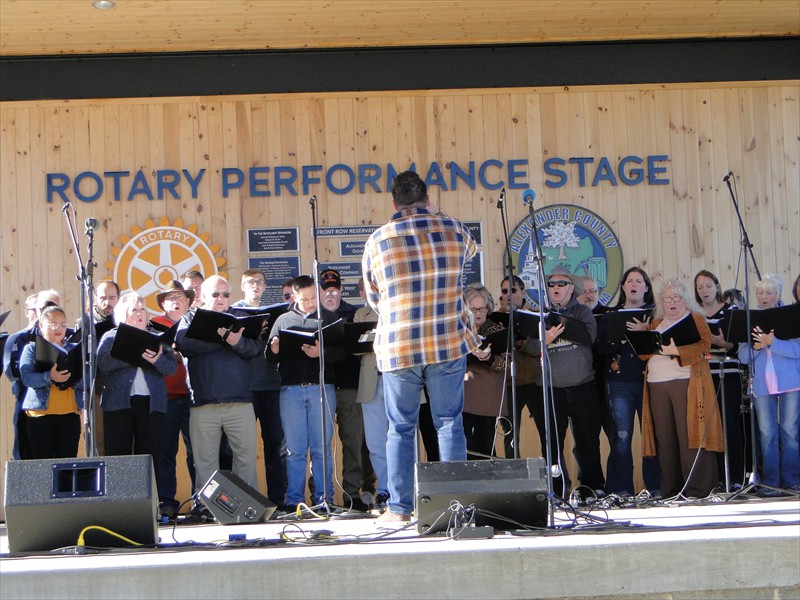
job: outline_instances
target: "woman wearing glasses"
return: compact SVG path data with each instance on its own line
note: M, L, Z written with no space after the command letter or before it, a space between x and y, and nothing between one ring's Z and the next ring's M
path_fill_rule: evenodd
M649 326L639 327L664 332L685 319L692 319L701 341L679 346L672 340L662 345L658 354L639 356L647 362L643 403L642 430L643 456L657 456L661 470L661 488L664 499L680 495L687 497L706 497L717 481L715 452L722 452L724 448L721 420L707 358L711 345L711 333L705 319L692 300L689 289L679 279L670 279L665 282L657 297L656 316Z
M508 415L508 403L504 401L505 371L507 360L507 353L493 354L491 346L481 350L477 350L468 357L464 388L464 397L463 420L467 443L468 458L486 459L496 455L495 440L496 424L499 419ZM488 316L494 310L494 301L488 289L478 282L467 287L464 294L466 303L473 316L473 327L476 333L483 337L504 329L502 325L492 321Z
M65 370L59 371L56 365L45 371L40 371L36 365L36 341L25 345L20 360L20 375L22 383L27 389L22 408L26 411L28 435L32 458L37 459L75 457L77 453L81 429L79 412L83 407L81 392L83 388L81 379L72 387L59 386L71 379L71 373ZM43 339L69 352L77 345L66 341L67 323L64 311L56 306L49 306L40 313L39 326Z
M141 356L147 366L139 366L114 357L110 353L120 328L114 328L104 335L98 347L98 367L106 376L106 383L102 395L103 420L105 441L105 451L107 455L151 454L154 459L158 459L164 415L167 409L167 391L164 377L176 373L177 363L171 347L161 344L156 351L146 349ZM143 298L138 293L130 292L122 296L114 308L114 321L141 329L147 329L148 317Z

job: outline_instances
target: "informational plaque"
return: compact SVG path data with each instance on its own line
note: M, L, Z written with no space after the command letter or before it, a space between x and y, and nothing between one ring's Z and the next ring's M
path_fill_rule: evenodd
M248 243L248 253L273 252L294 252L299 251L299 228L295 227L289 227L285 228L269 228L247 229Z
M297 255L287 257L250 257L248 260L248 268L252 268L259 269L264 275L266 282L266 288L261 300L261 305L269 305L284 301L282 295L282 287L283 282L290 278L297 277L300 273L300 259Z
M468 229L478 245L482 244L482 222L477 222L463 221L464 224Z
M465 265L462 277L462 282L465 287L472 283L483 283L483 252L479 251Z

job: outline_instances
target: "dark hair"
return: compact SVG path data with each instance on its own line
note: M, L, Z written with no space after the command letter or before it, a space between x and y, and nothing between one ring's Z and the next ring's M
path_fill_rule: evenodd
M182 279L186 279L188 278L192 279L196 278L205 279L203 275L200 271L196 270L188 270L182 277Z
M624 272L620 281L620 297L615 308L623 308L626 302L626 295L624 291L623 286L629 275L633 272L635 272L641 275L648 289L646 291L643 299L645 304L655 304L655 298L651 281L647 272L639 267L631 267Z
M62 308L58 306L53 303L49 303L51 304L45 308L41 310L39 317L40 320L44 319L51 320L50 315L54 313L60 313L66 316L66 314Z
M746 304L745 299L743 293L739 290L735 288L731 288L724 291L722 295L724 303L735 305L742 309L746 308Z
M95 289L98 289L100 285L105 284L113 286L116 290L117 296L121 295L120 294L120 289L118 283L112 280L108 279L104 280L102 280L96 284Z
M305 288L311 287L315 285L314 279L307 275L300 275L292 280L292 287L295 292Z
M716 297L717 302L723 303L722 290L718 278L713 273L707 270L701 270L695 275L693 283L694 291L694 298L699 305L702 305L702 301L697 291L697 281L699 277L703 276L713 281L717 288Z
M792 287L792 295L795 301L795 303L800 303L800 298L798 297L797 286L798 288L798 283L800 283L800 273L797 278L796 278Z
M290 277L281 284L281 287L291 287L293 286L294 278Z
M406 171L396 175L392 181L391 188L391 192L394 202L398 208L406 208L425 202L427 197L427 186L417 173L410 171Z
M525 285L522 279L516 275L513 275L512 278L513 282L513 286L516 286L520 290L525 290ZM502 287L502 282L506 282L510 279L506 275L501 282Z

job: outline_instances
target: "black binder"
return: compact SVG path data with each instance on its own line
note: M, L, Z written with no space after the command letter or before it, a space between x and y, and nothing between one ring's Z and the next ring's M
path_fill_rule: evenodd
M612 343L616 342L620 342L626 339L626 334L630 332L627 328L627 323L636 319L643 322L646 318L652 318L653 309L621 309L607 312L597 315L598 320L605 319L607 323L607 340Z
M663 341L661 333L654 330L639 331L638 329L631 331L626 331L625 336L636 355L651 355L660 353Z
M225 328L235 332L243 329L243 336L252 339L257 339L261 336L263 327L269 318L269 314L265 313L253 315L236 316L227 312L216 312L198 308L186 332L186 337L222 344L228 343L216 332L220 328ZM232 310L239 310L237 307Z
M118 328L110 353L112 357L130 364L145 368L154 366L142 357L145 350L157 351L160 344L170 347L174 341L178 325L177 323L164 332L158 333L142 329L121 323Z
M318 338L319 331L317 325L318 319L307 319L305 328L295 327L284 329L279 332L280 356L294 358L307 356L302 349L304 344L313 345ZM345 335L344 322L342 318L322 327L323 343L327 346L335 346L345 343Z
M274 324L278 317L286 312L291 304L284 302L280 303L258 307L232 306L229 308L238 316L263 316L267 318L267 326L264 328L263 339L266 339Z
M509 351L509 333L508 328L504 328L497 331L493 332L482 338L482 343L480 348L484 350L491 344L491 353L494 355L500 355Z
M750 324L752 329L758 326L765 332L773 331L776 338L786 340L800 338L800 302L794 304L768 309L750 311ZM747 311L743 310L726 311L721 322L721 328L726 341L736 343L752 343L752 336L747 330Z
M59 390L64 390L73 386L83 378L83 365L81 347L80 343L68 351L64 348L53 344L41 336L37 336L35 342L35 363L36 369L42 372L50 371L53 365L57 364L57 371L70 371L70 376L67 381L59 383L53 382Z
M377 327L377 322L371 321L363 322L344 322L345 345L349 354L358 355L372 353L374 352L373 345L374 333L370 334Z

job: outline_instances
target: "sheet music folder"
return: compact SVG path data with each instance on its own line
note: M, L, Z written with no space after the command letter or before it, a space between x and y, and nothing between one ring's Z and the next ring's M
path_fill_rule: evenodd
M50 371L53 365L57 364L57 371L70 371L70 378L66 381L60 383L52 382L59 389L63 390L73 386L83 378L83 365L81 347L80 343L68 351L62 347L56 346L41 336L37 336L35 342L35 367L41 372Z
M141 356L146 350L157 351L160 344L171 346L174 341L178 325L177 323L161 333L154 332L121 323L118 327L116 335L110 351L111 356L117 359L139 367L151 367L154 366Z
M306 357L301 347L306 344L313 346L318 337L318 319L307 319L305 328L294 327L286 329L282 329L279 333L280 355L284 357ZM323 343L327 346L336 346L345 342L345 332L344 323L341 319L322 327Z
M626 337L637 355L645 355L659 353L662 345L667 345L674 341L676 346L685 346L699 342L701 337L692 315L689 314L662 332L653 330L643 331L626 331Z
M372 353L374 350L373 346L374 334L368 335L376 329L377 321L366 321L364 322L348 322L344 323L344 327L345 343L348 353L356 355Z
M564 331L559 338L588 346L592 345L591 337L585 324L580 320L555 312L544 312L545 328L552 327L560 323L564 325ZM527 310L519 309L514 311L515 327L517 338L539 339L539 314ZM501 323L508 327L509 317L507 313L496 312L491 314L489 318L495 322Z
M243 336L252 339L258 339L262 332L262 328L269 318L269 313L264 312L253 315L236 316L227 312L218 312L197 308L185 336L196 339L223 344L228 343L216 332L220 327L236 332L243 329ZM232 310L239 310L237 307Z
M750 321L751 329L759 326L763 332L773 331L776 338L783 340L800 338L800 302L794 304L768 309L750 311ZM752 338L747 329L747 311L743 310L726 311L720 325L723 335L728 342L739 343L752 343Z
M626 339L626 335L629 331L626 324L636 319L641 322L648 318L652 317L653 309L620 309L603 313L597 315L598 320L605 319L607 323L607 340L610 342L619 342Z

